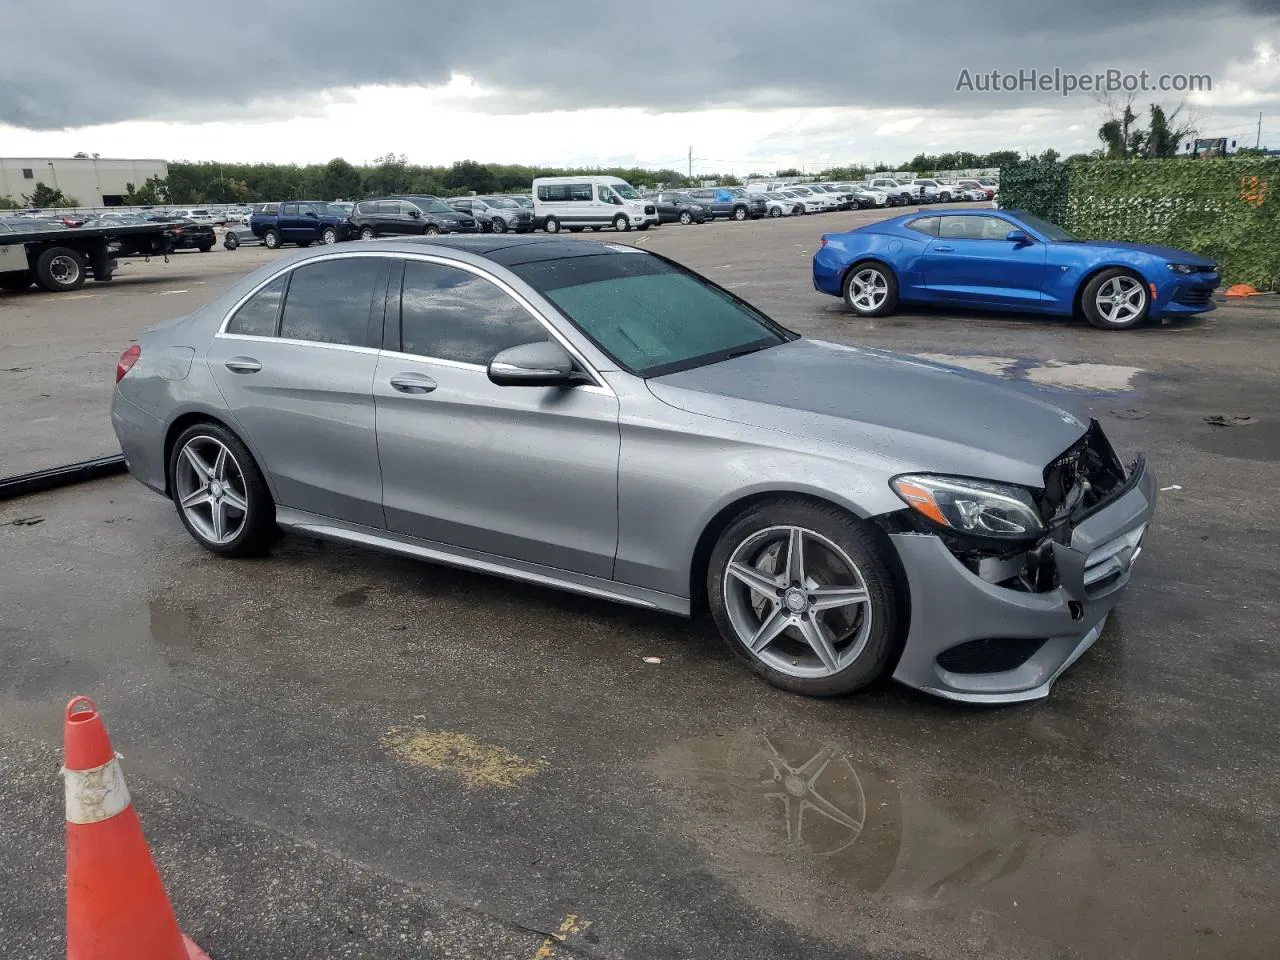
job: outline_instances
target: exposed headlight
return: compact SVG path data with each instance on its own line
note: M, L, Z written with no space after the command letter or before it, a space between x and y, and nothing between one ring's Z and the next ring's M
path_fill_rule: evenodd
M1198 272L1198 268L1184 264L1170 263L1169 268L1174 272L1180 274L1190 274Z
M961 533L984 537L1010 539L1025 539L1043 533L1044 526L1029 492L1017 486L960 478L923 475L904 475L892 479L891 485L897 494L914 510L934 523Z

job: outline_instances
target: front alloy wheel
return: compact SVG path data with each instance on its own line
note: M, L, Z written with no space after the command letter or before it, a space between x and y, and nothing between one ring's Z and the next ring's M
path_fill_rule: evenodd
M372 227L368 226L363 226L360 230L359 235L362 240L372 240L376 238L376 234Z
M1144 322L1149 311L1150 304L1146 286L1137 276L1123 269L1116 268L1104 271L1090 281L1082 296L1082 304L1087 318L1094 326L1104 329L1130 329Z
M321 242L326 245L336 244L338 240L336 229L332 227L327 227L322 231Z
M893 650L899 604L884 546L859 520L830 505L786 499L754 507L727 529L713 553L707 594L718 627L735 652L771 683L796 692L814 695L834 695L858 689L883 674Z

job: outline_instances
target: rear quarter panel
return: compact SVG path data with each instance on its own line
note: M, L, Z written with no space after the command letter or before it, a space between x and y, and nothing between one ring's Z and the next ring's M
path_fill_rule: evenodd
M819 288L840 296L845 270L854 263L867 259L880 260L892 268L898 280L900 299L907 300L918 298L918 287L923 283L920 260L930 238L904 228L887 228L875 231L860 230L842 234L829 235L826 244L815 256L815 282ZM819 281L819 271L825 274L826 283Z

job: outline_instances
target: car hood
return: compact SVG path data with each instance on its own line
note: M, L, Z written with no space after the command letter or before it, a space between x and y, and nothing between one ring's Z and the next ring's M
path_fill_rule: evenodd
M775 348L646 381L652 393L663 402L689 412L812 439L853 450L894 472L923 471L973 476L1036 487L1043 485L1043 468L1085 433L1087 422L1032 393L991 376L894 353L801 338Z
M1186 250L1160 245L1121 241L1100 240L1096 241L1085 241L1073 246L1082 246L1100 251L1117 250L1132 251L1146 254L1175 263L1200 266L1210 266L1215 264L1214 259Z

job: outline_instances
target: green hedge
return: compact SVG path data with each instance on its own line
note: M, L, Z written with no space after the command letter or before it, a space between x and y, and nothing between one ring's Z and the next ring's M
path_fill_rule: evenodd
M1261 290L1280 290L1280 195L1280 158L1246 157L1211 160L1183 158L1114 161L1083 160L1066 163L1050 160L1030 159L1002 167L1000 201L1002 208L1027 210L1064 226L1083 237L1159 244L1192 250L1217 260L1225 284L1249 283Z
M1271 195L1280 188L1280 158L1251 157L1222 159L1160 159L1076 162L1068 165L1070 188L1065 226L1082 236L1161 244L1192 250L1216 259L1225 283L1250 283L1261 289L1275 290L1280 280L1280 197Z

